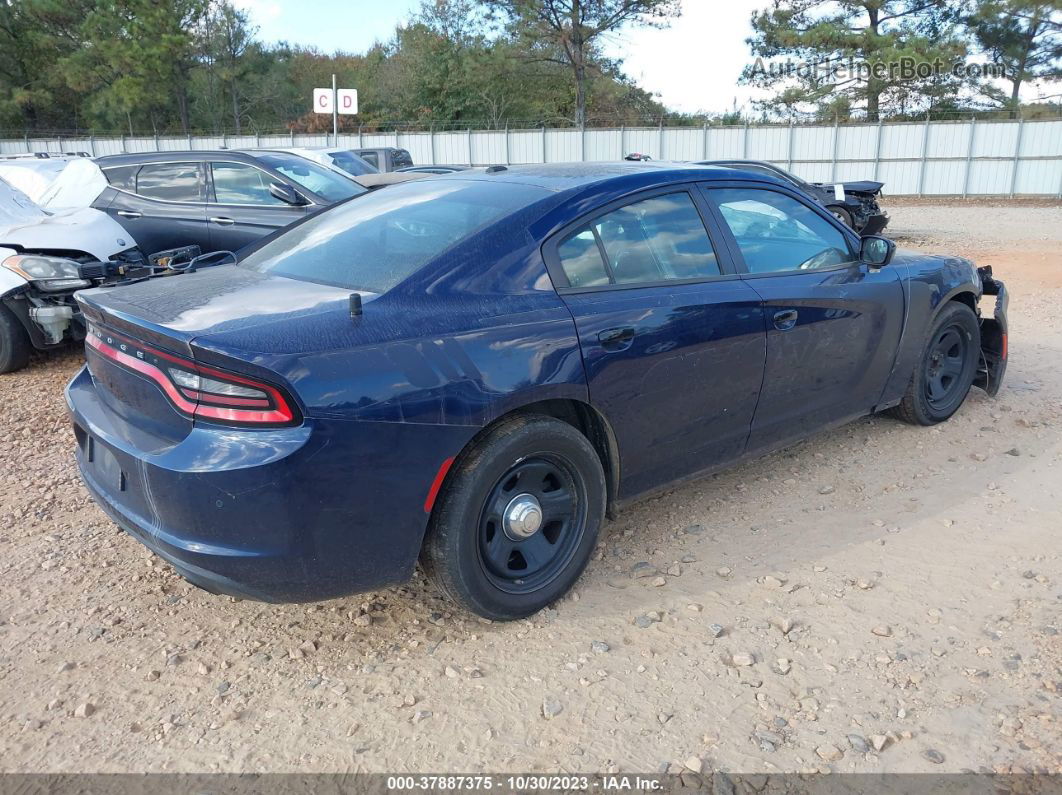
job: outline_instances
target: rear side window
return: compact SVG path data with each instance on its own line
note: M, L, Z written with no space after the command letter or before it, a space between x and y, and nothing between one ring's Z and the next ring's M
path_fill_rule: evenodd
M392 161L394 168L398 168L412 166L413 162L410 154L407 150L401 149L396 149L392 151Z
M367 194L315 215L248 254L239 265L261 272L369 292L385 292L486 225L548 195L544 190L510 183L448 180L426 180L401 183Z
M136 192L145 197L175 202L202 202L200 186L199 165L193 161L185 163L168 163L146 164L141 167L136 177Z
M607 284L633 284L712 277L721 274L714 250L698 211L688 192L678 192L654 197L630 204L599 217L561 243L556 250L571 287L601 286Z
M115 188L131 192L136 192L136 176L141 165L131 165L129 166L120 166L104 169L103 172L109 184Z

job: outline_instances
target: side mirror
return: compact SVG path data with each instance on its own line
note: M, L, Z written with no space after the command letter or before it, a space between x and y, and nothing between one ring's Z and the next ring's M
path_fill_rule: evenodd
M884 237L876 235L868 235L861 238L860 258L861 262L874 267L879 267L889 264L895 253L896 247L894 242Z
M300 206L305 204L305 200L290 186L286 184L278 182L271 182L268 188L270 195L292 206Z

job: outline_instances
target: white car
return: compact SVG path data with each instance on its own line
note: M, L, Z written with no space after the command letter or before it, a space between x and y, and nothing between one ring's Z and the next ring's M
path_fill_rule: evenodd
M87 207L61 211L50 211L39 206L18 189L0 179L0 374L20 369L27 364L31 349L45 350L84 337L84 325L73 296L76 291L99 283L103 262L114 261L135 268L146 266L147 260L126 231L106 213Z
M401 182L423 178L429 175L419 173L401 173L395 172L383 173L349 149L330 147L292 147L279 150L293 154L339 171L370 190Z

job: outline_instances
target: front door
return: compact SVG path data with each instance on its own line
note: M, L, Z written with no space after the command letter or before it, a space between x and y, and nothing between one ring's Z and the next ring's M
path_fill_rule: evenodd
M304 217L308 211L306 206L292 206L269 193L269 182L279 181L263 170L245 162L210 162L211 190L207 211L212 250L236 251L279 229Z
M725 464L743 453L762 379L765 338L759 297L754 290L723 267L704 225L696 192L682 188L615 205L568 230L546 250L558 290L576 321L592 403L608 419L616 435L621 465L620 498L627 498L688 475Z
M762 299L767 337L767 353L764 381L749 440L750 453L775 448L819 430L869 413L878 403L892 367L903 324L905 308L903 290L895 267L872 268L859 262L857 240L808 199L764 187L711 187L705 192L720 215L747 272L743 277Z

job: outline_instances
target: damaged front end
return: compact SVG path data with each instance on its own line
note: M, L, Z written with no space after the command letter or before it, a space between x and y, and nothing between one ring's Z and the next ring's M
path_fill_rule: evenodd
M996 296L992 317L980 317L981 345L981 356L974 384L993 396L997 394L1001 386L1006 371L1008 351L1008 335L1007 314L1009 299L1004 283L993 278L992 266L982 266L977 269L981 282L984 296Z

